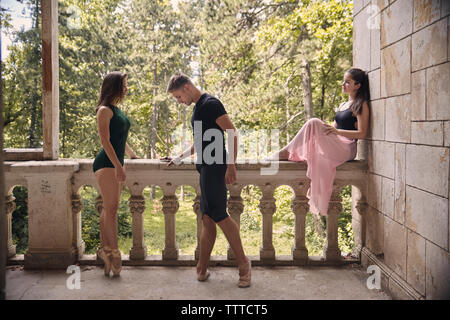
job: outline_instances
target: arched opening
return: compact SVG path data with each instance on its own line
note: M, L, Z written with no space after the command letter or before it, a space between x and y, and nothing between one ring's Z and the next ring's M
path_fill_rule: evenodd
M290 186L283 185L276 188L274 192L274 197L276 200L276 211L273 217L273 244L277 255L291 255L292 251L292 247L295 237L295 218L291 208L292 203L292 199L294 196L294 192Z
M244 209L241 215L240 224L241 236L245 253L248 255L252 255L259 256L262 243L262 215L259 208L262 192L259 186L253 185L248 185L243 187L241 193L241 198L243 199Z
M8 251L8 256L13 256L13 251L17 255L25 254L28 248L28 189L24 186L15 186L7 199L5 204L7 213L11 214L11 238L12 242L9 246Z
M187 255L194 256L197 243L197 216L193 209L194 201L197 195L194 187L187 185L182 186L178 186L176 190L176 195L179 202L179 208L176 214L176 241L181 255Z

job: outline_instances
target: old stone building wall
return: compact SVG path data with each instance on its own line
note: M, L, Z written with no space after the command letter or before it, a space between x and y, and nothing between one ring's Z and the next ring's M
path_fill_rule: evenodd
M367 158L369 165L367 208L365 215L365 239L363 245L369 250L363 250L362 261L367 265L376 263L382 267L382 286L398 298L422 298L431 299L450 298L449 209L450 88L450 0L354 0L353 65L369 72L371 95L371 125L369 137L359 145L366 147L367 152L359 154Z

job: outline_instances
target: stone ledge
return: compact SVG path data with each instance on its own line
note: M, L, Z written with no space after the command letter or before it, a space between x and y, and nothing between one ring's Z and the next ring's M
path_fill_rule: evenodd
M4 162L5 161L20 161L39 160L43 160L43 148L23 148L19 149L13 148L15 149L6 148L8 149L3 149Z
M177 171L178 170L196 170L195 163L191 161L184 160L182 164L178 166L174 165L170 167L167 167L167 163L154 159L133 159L135 160L125 159L125 164L128 169L137 170L144 169ZM277 163L276 161L268 162L257 162L257 160L248 160L242 161L238 160L236 164L238 170L257 170L270 167L272 164ZM342 171L347 171L360 170L364 171L368 169L368 165L366 160L351 160L337 167L337 170ZM278 161L279 169L296 170L306 170L307 166L306 162ZM79 163L80 170L92 170L93 159L61 159L58 161L73 161Z
M352 264L359 264L361 260L353 258L343 258L338 261L327 261L321 256L309 256L307 263L300 263L292 260L292 256L286 255L277 255L275 260L260 260L258 256L249 256L253 266L342 266ZM162 260L162 255L149 255L143 260L130 260L128 255L122 253L122 264L125 266L197 266L197 260L191 255L180 255L177 260ZM212 256L210 262L210 266L217 266L236 267L236 262L232 260L228 260L226 256ZM84 254L76 263L83 265L102 265L103 263L99 260L97 258L95 254L89 255ZM9 258L7 265L24 265L24 255L16 255L16 256Z
M424 300L424 296L423 296L418 292L409 284L405 280L400 277L367 248L363 247L361 251L361 264L365 267L372 265L377 265L381 270L381 284L382 288L381 289L389 293L393 298L399 299Z

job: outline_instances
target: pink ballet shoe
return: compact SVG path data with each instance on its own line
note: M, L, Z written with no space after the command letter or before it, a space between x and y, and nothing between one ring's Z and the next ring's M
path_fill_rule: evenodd
M202 282L206 281L209 277L210 276L210 272L207 270L205 274L201 275L203 274L198 273L197 276L197 280L201 282Z
M240 271L240 275L240 279L239 277L238 287L243 288L250 287L251 283L251 261L252 260L248 259L248 270L246 274L243 275L242 276Z
M111 261L110 257L111 253L111 248L107 246L99 248L99 249L97 253L99 257L103 260L104 264L104 272L105 276L109 276L111 269Z

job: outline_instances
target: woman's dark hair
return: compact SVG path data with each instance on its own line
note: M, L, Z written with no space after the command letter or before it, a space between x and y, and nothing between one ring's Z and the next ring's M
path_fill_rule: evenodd
M355 98L350 107L350 109L354 115L359 115L362 111L362 107L364 102L370 103L370 98L369 81L368 76L366 72L357 68L353 68L347 71L347 72L351 77L356 84L362 84L357 91Z
M125 95L124 86L124 80L127 76L127 74L120 72L116 72L109 73L104 77L103 82L101 88L99 99L95 111L97 112L100 106L104 106L115 105L122 101Z

